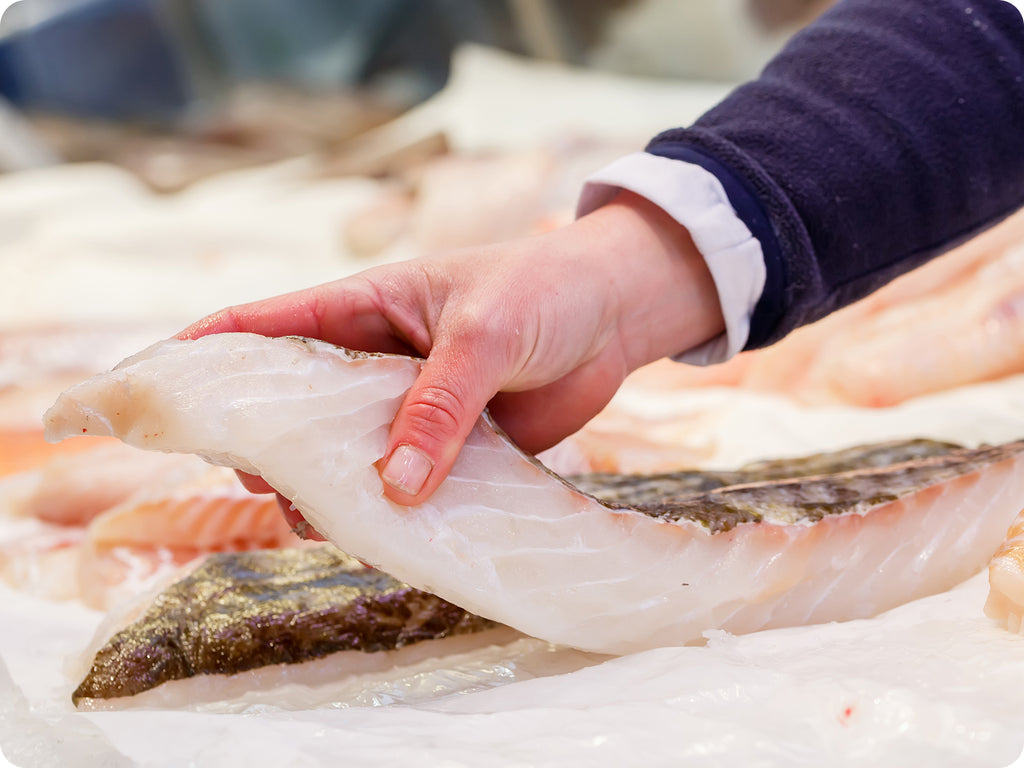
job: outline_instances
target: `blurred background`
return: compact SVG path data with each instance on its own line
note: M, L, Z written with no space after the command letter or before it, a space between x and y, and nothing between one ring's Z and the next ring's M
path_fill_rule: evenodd
M451 81L454 58L469 44L535 61L644 78L734 83L755 75L788 34L822 10L827 0L398 0L94 0L23 0L7 5L0 24L0 97L28 120L18 127L8 107L0 165L7 170L56 161L104 160L131 166L158 190L177 189L200 171L178 178L160 177L139 167L142 139L187 139L197 167L204 162L213 170L312 152L332 152L349 139L391 119L438 94Z
M373 719L354 742L306 720L250 709L205 731L196 718L164 722L150 710L151 733L136 718L104 720L71 714L63 672L109 609L148 593L182 563L214 551L295 545L294 538L269 495L256 524L232 472L220 484L190 479L163 464L144 469L115 446L86 436L51 445L44 440L41 417L61 391L215 310L336 279L377 264L544 231L571 221L583 179L665 129L688 124L763 66L793 33L821 13L831 0L20 0L0 0L0 423L0 627L0 695L0 742L55 745L75 759L99 763L108 744L136 744L143 764L167 763L166 744L204 756L295 755L294 742L371 749L390 765L399 746L419 743L415 726ZM654 472L685 467L734 468L748 462L898 438L927 437L970 444L999 443L1024 434L1024 210L980 237L770 348L704 369L662 361L635 372L602 414L543 458L557 472ZM784 714L804 755L808 722L867 753L892 748L895 732L932 764L936 754L984 756L1019 737L1019 682L1020 658L1002 641L993 655L976 653L983 593L969 590L940 603L946 625L925 621L911 638L926 663L903 674L908 647L899 637L868 689L846 650L887 635L873 622L827 627L835 663L814 664L825 686L809 685L804 663L788 678L774 667L736 695L757 705L762 687L792 704ZM611 699L624 679L632 695L618 711L598 702L597 724L637 721L644 748L673 749L676 726L709 733L707 749L763 761L766 729L760 713L744 722L714 674L684 684L696 693L658 704L667 687L646 653L635 667L616 662ZM515 705L516 722L562 729L579 753L578 706L561 716L546 703L543 711ZM412 688L430 697L463 679L478 689L483 677L418 667ZM390 674L377 689L356 678L362 701L401 701L401 687ZM511 741L473 731L472 747L487 764ZM740 663L751 645L717 644L727 670L758 670ZM863 688L861 713L849 723L833 714ZM503 679L522 662L493 656L485 663ZM580 678L567 675L560 690L577 703ZM432 734L442 710L431 705L421 733ZM702 702L722 701L719 729ZM680 701L701 711L687 722Z
M326 282L378 264L544 232L570 222L586 176L644 145L661 130L688 125L745 79L753 78L789 37L831 5L831 0L288 0L25 0L0 2L0 315L0 426L5 392L25 393L38 371L62 372L26 408L15 396L18 418L33 425L56 387L116 362L147 343L221 308ZM807 400L881 406L973 381L986 381L1024 370L1023 326L1015 321L1024 297L1023 213L986 239L935 266L942 278L917 270L908 284L799 333L783 343L704 374L675 366L669 377L681 385L740 384ZM937 336L944 351L927 358L921 338Z
M617 157L639 149L659 131L691 122L739 82L754 76L791 33L823 10L825 0L289 0L0 0L0 315L0 328L157 317L174 327L220 307L322 282L377 263L534 233L569 222L584 177Z

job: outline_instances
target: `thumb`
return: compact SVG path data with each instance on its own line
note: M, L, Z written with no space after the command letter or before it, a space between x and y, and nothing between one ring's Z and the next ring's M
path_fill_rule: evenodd
M448 474L469 434L487 403L500 387L497 376L484 371L482 361L462 347L457 353L435 345L416 382L407 394L392 424L386 456L381 473L387 496L400 504L413 505L425 501L436 489Z

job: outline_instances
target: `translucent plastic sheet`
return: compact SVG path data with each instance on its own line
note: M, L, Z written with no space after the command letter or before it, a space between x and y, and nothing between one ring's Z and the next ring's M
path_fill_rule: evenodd
M363 677L361 690L344 692L344 684L319 701L308 699L294 710L294 689L238 712L164 710L76 713L54 671L63 665L60 650L75 644L90 621L78 611L3 596L2 624L49 640L30 654L6 633L0 651L0 745L14 765L178 765L243 766L272 759L284 765L327 765L343 757L351 764L489 766L536 765L865 765L1004 766L1015 760L1024 744L1024 642L994 627L981 613L987 582L979 576L951 592L909 604L873 620L764 632L742 637L712 632L705 647L668 648L605 661L560 674L559 665L578 666L572 651L553 651L530 639L454 659L450 670L421 666L409 676Z

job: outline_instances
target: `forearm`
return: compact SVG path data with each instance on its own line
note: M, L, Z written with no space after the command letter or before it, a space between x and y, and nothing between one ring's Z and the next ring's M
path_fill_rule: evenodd
M647 151L702 166L722 180L734 209L762 245L766 269L764 292L753 308L747 349L771 343L795 328L853 301L996 222L1024 204L1024 23L1014 9L993 0L969 3L946 0L892 3L887 0L846 0L793 41L756 82L743 86L689 129L670 131L653 140Z

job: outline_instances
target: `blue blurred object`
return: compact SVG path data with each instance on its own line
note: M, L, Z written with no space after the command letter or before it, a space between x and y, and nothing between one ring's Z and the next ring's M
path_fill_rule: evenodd
M446 83L452 50L465 40L508 48L514 44L513 24L505 0L243 0L22 0L23 17L56 6L0 38L0 95L23 109L120 120L174 121L195 105L214 100L237 82L249 80L275 81L301 86L370 86L410 102L426 98Z
M470 41L507 48L514 44L513 24L505 0L288 0L215 0L168 0L189 3L196 27L201 28L224 74L235 79L271 79L316 86L381 84L381 80L405 79L424 98L443 86L448 76L452 51L462 42Z
M172 119L186 107L192 96L185 68L155 0L92 0L79 4L40 23L0 39L0 95L24 109L106 118L163 121Z
M235 77L243 79L282 79L326 85L357 81L362 66L398 19L410 17L410 0L306 0L287 2L279 0L218 0L194 4L194 14L209 32L213 47L225 70Z

